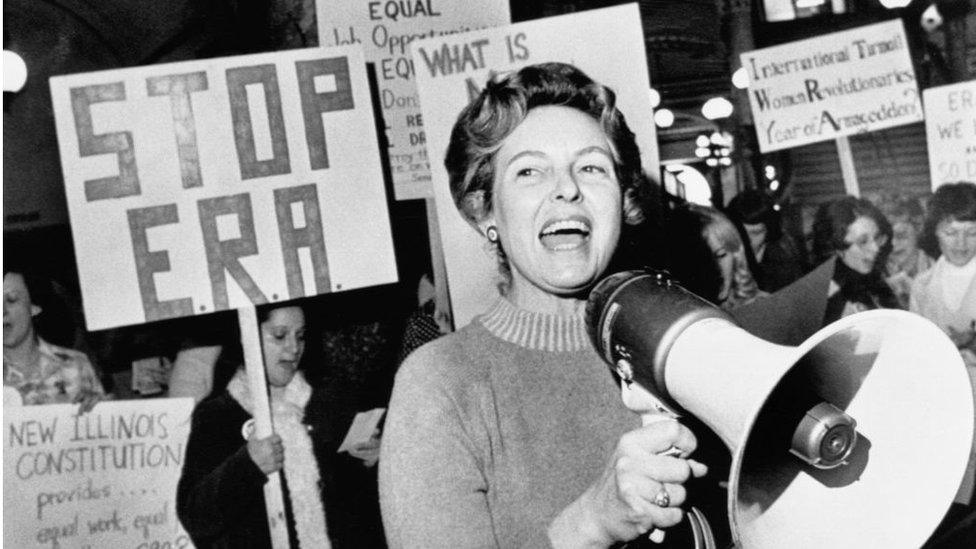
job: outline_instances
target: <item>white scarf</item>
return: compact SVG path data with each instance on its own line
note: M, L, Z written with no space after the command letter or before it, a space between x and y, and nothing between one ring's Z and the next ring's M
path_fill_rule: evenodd
M276 397L273 391L271 399L271 411L275 432L282 437L285 459L284 470L299 547L306 548L330 548L320 487L320 473L312 448L312 442L303 420L305 407L313 390L299 371L284 389L283 395ZM253 416L253 402L245 369L240 369L227 386L228 393L248 412Z

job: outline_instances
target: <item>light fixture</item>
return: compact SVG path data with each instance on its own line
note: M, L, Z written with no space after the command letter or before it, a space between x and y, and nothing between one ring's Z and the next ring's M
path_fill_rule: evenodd
M767 179L775 179L776 175L776 168L772 165L765 165L764 169L764 173Z
M711 142L708 136L701 134L696 139L695 143L697 147L707 148Z
M769 189L772 191L777 191L780 185L779 181L774 179L769 184Z
M888 9L898 9L906 7L911 3L911 0L879 0L882 6Z
M2 58L3 72L3 92L18 92L22 89L26 82L27 76L27 69L26 64L19 54L10 50L3 50Z
M667 108L663 108L655 111L654 115L654 119L657 126L663 128L667 128L671 126L674 122L675 117L673 112Z
M925 31L931 33L939 29L943 23L943 18L938 9L937 5L934 3L923 11L920 20L920 24Z
M655 109L660 105L661 99L660 93L654 88L650 88L650 103L652 109Z
M729 117L733 112L734 108L731 102L723 97L713 97L705 102L701 109L702 114L706 119L713 120Z
M741 67L732 74L732 84L738 89L743 89L748 88L749 82L749 78L748 73L744 67Z

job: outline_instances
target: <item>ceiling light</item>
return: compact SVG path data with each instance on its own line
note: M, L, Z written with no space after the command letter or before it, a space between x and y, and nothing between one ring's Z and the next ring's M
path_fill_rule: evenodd
M660 105L661 99L660 93L654 88L650 88L650 98L651 108L654 109Z
M21 56L14 52L9 50L3 50L2 58L3 72L3 92L18 92L22 89L26 82L27 76L27 68L25 63Z
M667 128L671 126L674 122L675 117L673 112L666 108L656 110L654 114L654 119L657 126L663 128Z
M705 102L701 110L703 116L708 119L712 120L729 117L733 111L733 107L732 103L723 97L713 97Z
M743 89L748 88L749 82L749 78L748 73L744 67L741 67L732 74L732 84L738 89Z

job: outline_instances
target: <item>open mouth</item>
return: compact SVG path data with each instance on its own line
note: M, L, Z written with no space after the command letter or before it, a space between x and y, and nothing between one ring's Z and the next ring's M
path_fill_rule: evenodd
M539 237L543 245L548 249L555 251L571 250L583 245L589 237L591 229L589 221L581 217L572 217L574 218L555 220L545 225L540 233Z

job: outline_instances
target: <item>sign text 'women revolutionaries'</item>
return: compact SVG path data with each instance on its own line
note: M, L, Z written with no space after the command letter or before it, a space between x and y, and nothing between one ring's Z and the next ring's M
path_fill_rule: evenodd
M760 149L768 152L921 121L923 113L906 37L900 21L894 20L741 54L741 61L749 76L749 97Z

